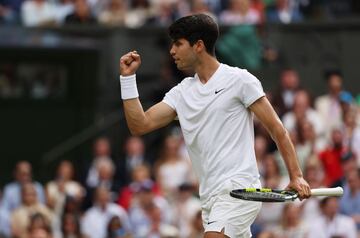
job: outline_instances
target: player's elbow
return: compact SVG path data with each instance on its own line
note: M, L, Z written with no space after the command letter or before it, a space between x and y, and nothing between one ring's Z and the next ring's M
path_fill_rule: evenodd
M145 131L140 129L141 128L129 128L130 130L131 135L134 136L141 136L145 134L146 133Z

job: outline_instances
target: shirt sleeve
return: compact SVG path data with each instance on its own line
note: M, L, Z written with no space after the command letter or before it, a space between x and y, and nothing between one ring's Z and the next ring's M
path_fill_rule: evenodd
M176 111L177 105L178 100L179 102L180 92L180 88L179 90L180 85L176 85L178 86L173 87L170 91L166 93L164 99L163 97L163 102L170 106L170 107Z
M253 75L246 71L242 73L241 78L241 83L239 92L239 96L240 100L245 106L247 108L252 105L255 101L264 96L265 96L262 86L259 80Z

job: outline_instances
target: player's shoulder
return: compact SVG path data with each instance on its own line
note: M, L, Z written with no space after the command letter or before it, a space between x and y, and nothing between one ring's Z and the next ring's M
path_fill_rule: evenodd
M194 77L185 77L176 87L180 89L185 90L189 88L190 87L195 84L196 80Z
M255 81L258 81L258 79L251 73L246 69L244 69L237 67L231 66L224 64L224 70L226 75L231 77L237 79L239 83L247 83Z

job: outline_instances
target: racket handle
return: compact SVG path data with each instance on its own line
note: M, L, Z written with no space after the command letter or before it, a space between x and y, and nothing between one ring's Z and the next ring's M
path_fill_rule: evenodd
M342 196L343 194L343 189L341 187L337 187L335 188L325 188L311 189L311 195L314 196Z

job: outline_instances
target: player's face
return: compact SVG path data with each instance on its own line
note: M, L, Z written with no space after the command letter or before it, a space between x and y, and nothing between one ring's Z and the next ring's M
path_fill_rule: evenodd
M187 40L183 39L178 39L172 43L171 50L170 48L170 53L174 60L176 65L179 70L189 70L193 69L196 62L196 55L194 49Z

